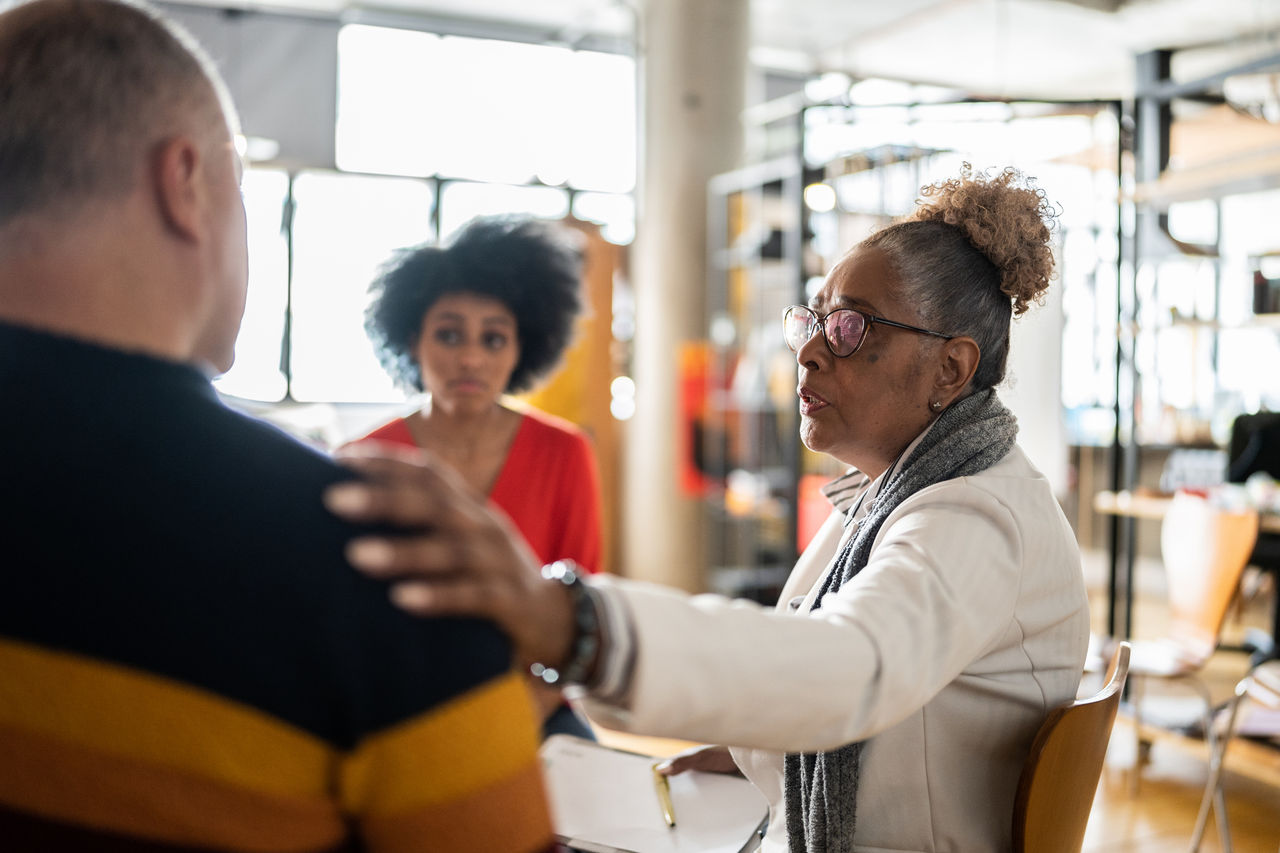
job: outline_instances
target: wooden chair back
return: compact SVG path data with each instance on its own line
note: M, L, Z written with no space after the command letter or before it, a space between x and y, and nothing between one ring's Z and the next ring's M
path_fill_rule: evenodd
M1013 850L1017 853L1079 853L1100 777L1107 748L1129 667L1130 643L1123 642L1118 645L1110 663L1103 688L1093 696L1061 705L1051 711L1037 733L1023 768L1015 798L1013 821Z
M1258 535L1258 516L1255 510L1232 511L1213 506L1204 498L1181 492L1174 497L1162 522L1161 551L1167 579L1170 616L1168 638L1182 646L1189 658L1203 662L1216 649L1221 629Z

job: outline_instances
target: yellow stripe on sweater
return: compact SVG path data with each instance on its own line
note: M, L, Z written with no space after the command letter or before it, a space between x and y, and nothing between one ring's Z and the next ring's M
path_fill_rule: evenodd
M536 761L538 728L532 699L524 679L513 671L438 707L434 714L421 716L373 736L358 746L343 768L343 802L349 812L385 816L414 810L421 806L460 798L522 773Z

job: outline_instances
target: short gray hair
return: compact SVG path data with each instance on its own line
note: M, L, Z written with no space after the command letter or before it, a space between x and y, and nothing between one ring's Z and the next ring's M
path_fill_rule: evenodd
M50 211L91 199L118 197L132 189L143 153L163 134L175 129L184 109L195 115L220 113L235 126L226 89L207 57L186 32L143 4L118 0L31 0L0 14L0 226L24 214Z

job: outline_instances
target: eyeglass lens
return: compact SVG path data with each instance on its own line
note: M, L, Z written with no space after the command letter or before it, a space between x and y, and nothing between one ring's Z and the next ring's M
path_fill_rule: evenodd
M796 306L789 310L785 318L785 336L788 347L797 352L813 335L817 326L821 325L828 345L833 354L842 357L852 354L858 346L865 327L865 319L860 313L849 309L837 309L820 321L815 313L804 307Z

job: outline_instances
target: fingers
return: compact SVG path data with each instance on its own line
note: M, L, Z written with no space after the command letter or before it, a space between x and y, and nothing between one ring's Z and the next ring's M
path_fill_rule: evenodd
M345 464L354 464L363 459L372 458L397 459L421 465L423 460L432 458L428 452L420 448L394 443L375 440L369 440L337 448L332 455Z
M366 458L357 460L348 460L349 466L362 475L364 479L341 482L327 488L323 495L324 504L333 513L352 522L387 523L402 527L421 528L455 521L450 516L466 506L471 499L458 493L440 473L422 464L388 458Z
M389 594L393 604L408 612L420 616L453 616L486 618L498 624L513 642L518 658L527 663L537 661L559 666L566 657L573 633L573 617L567 594L561 584L532 577L528 585L511 584L506 577L494 577L485 581L470 572L423 580L418 578L393 582ZM563 599L560 609L536 603L544 596Z
M380 448L359 448L337 454L336 458L343 466L357 471L371 479L390 481L403 480L412 482L433 478L446 481L448 469L421 452L413 452L397 448Z
M493 619L512 637L520 654L539 661L560 655L572 632L573 617L562 585L541 579L533 553L509 519L474 495L456 473L422 455L389 452L359 447L340 457L361 479L333 485L324 494L324 504L335 514L354 523L395 525L400 530L358 537L347 544L346 556L353 566L370 576L392 580L391 599L401 609L423 616L472 616Z
M422 488L438 489L450 494L464 495L474 500L479 498L457 471L424 450L412 449L400 446L371 443L340 452L335 456L344 466L359 472L367 479L414 484Z
M673 776L697 768L692 766L690 761L687 756L673 756L657 764L654 769L662 775L669 776Z
M437 581L453 575L466 576L476 583L524 588L538 580L537 563L524 542L505 528L497 518L489 517L488 523L460 522L454 525L399 533L358 537L347 544L345 555L352 566L372 577L395 580L415 579Z
M452 572L472 561L463 557L461 544L452 536L427 530L417 534L392 537L367 536L352 540L347 546L346 557L353 566L374 577L388 578L415 575L428 576Z
M393 585L390 592L390 597L395 604L408 612L421 616L426 616L436 612L433 608L438 607L440 598L436 595L437 587L425 583L409 581Z
M484 594L479 585L463 581L451 583L447 582L435 582L405 581L393 585L390 591L391 598L396 605L409 612L425 616L445 614L456 616L470 616L493 618L495 606L492 597Z
M677 754L658 764L655 768L660 774L670 776L693 770L697 771L730 774L738 773L738 769L727 747L721 746L700 746Z

